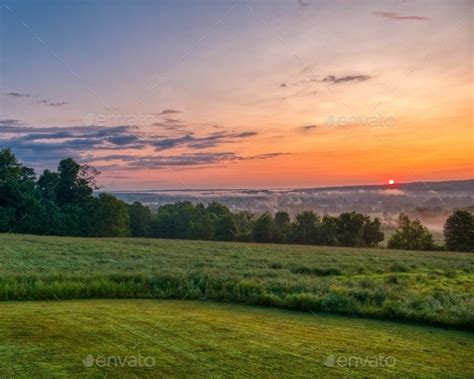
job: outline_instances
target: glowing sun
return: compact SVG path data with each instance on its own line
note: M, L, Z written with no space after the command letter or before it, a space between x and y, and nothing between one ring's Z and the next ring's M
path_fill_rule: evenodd
M389 185L391 185L395 184L395 181L393 179L389 179L388 182Z

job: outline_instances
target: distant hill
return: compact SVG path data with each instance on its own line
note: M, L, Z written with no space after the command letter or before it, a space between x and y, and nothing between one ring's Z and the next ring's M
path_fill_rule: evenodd
M245 210L257 213L267 212L286 211L292 215L304 210L313 210L321 214L339 214L343 212L355 211L380 217L386 227L394 227L399 213L404 212L423 221L430 229L440 231L449 213L455 208L467 208L474 209L474 179L448 181L401 183L390 185L368 185L310 188L290 189L189 189L131 191L113 192L117 197L127 202L139 201L153 208L169 203L174 203L178 201L187 201L206 204L216 201L228 206L232 211L236 212Z
M416 191L418 190L425 191L429 190L452 191L474 191L474 179L469 179L465 180L437 181L398 183L391 186L387 184L381 185L364 185L342 186L315 187L305 188L295 188L287 189L283 188L271 189L221 189L217 188L203 189L191 189L187 188L181 189L159 189L139 190L117 191L111 191L115 194L140 193L149 193L192 192L206 192L210 193L223 192L239 192L253 194L262 193L266 193L270 194L276 192L313 191L354 190L383 190L389 188L396 188Z

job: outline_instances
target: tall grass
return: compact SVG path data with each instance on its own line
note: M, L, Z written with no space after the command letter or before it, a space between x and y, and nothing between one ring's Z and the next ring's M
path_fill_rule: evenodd
M357 249L187 241L124 239L91 239L0 235L0 300L27 300L105 298L165 298L211 300L264 305L315 312L320 311L396 320L408 320L474 330L474 255L467 253L425 252L411 252L369 249Z

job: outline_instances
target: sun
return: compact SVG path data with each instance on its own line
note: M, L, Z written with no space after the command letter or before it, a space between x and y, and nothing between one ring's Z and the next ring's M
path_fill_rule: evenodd
M391 185L395 184L395 181L393 179L389 179L388 182L389 185Z

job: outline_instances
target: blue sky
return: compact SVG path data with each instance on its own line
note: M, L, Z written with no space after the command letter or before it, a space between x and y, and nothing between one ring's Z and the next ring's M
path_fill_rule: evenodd
M99 167L103 172L103 183L111 189L125 188L180 187L183 182L192 187L240 187L305 186L379 182L394 175L401 180L472 177L471 132L472 112L472 5L467 1L280 1L98 1L5 1L0 8L0 122L0 145L14 148L15 154L37 169L54 166L58 158L66 154ZM325 122L347 118L355 121L343 128L324 128ZM437 167L420 159L427 154L442 161ZM374 118L379 127L367 128L362 120ZM392 129L382 125L388 118L397 121ZM319 171L314 171L314 161L320 162ZM67 131L65 139L57 137Z

